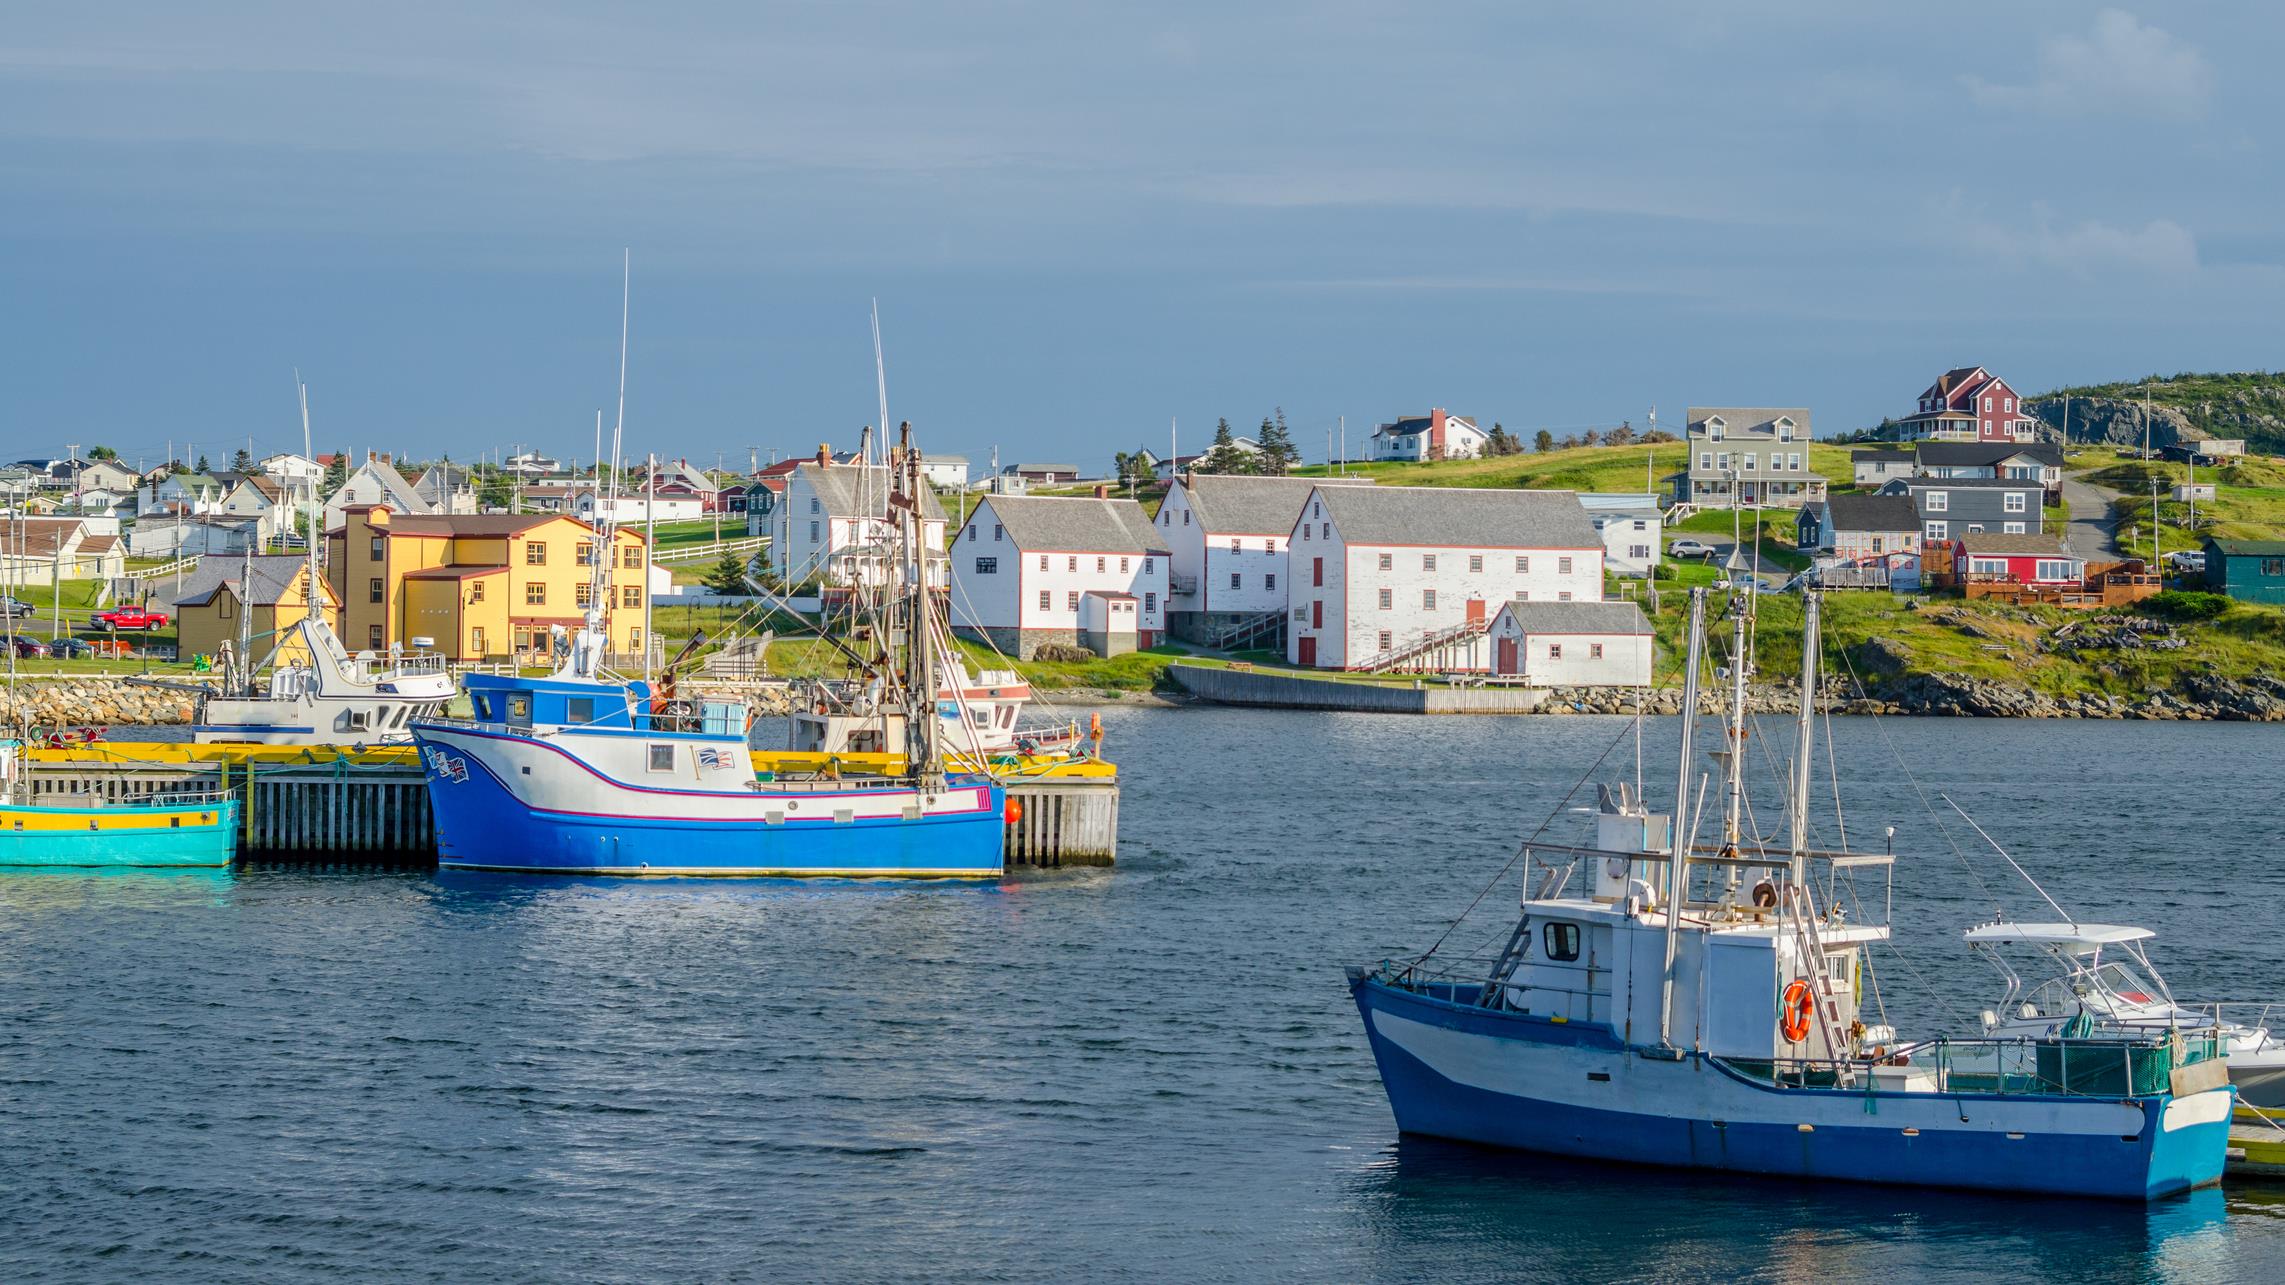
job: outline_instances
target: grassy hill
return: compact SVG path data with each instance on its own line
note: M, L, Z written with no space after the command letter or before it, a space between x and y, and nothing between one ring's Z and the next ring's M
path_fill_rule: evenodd
M1670 489L1666 479L1686 464L1686 447L1678 441L1653 445L1592 446L1496 457L1424 463L1352 463L1335 470L1353 476L1372 476L1382 485L1494 488L1561 489L1601 492L1633 492ZM1852 476L1849 447L1811 442L1808 465L1836 485L1847 485ZM1328 470L1322 465L1295 469L1295 476L1324 476Z

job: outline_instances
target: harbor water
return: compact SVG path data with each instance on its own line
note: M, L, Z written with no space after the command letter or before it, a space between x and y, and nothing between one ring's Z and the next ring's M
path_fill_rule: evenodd
M1118 867L1018 874L998 884L568 880L289 860L214 872L0 873L0 1279L1398 1280L2285 1280L2285 1187L2232 1186L2146 1207L1668 1173L1503 1154L1397 1136L1340 969L1425 948L1596 761L1630 776L1636 750L1625 719L1539 717L1450 720L1205 708L1120 711L1105 720L1125 779ZM2078 915L2157 929L2154 956L2185 999L2285 999L2285 871L2277 860L2285 739L2258 725L1893 720L1833 722L1853 846L1880 849L1895 825L1898 956L1882 962L1881 1000L1906 1033L1965 1032L1998 990L1957 933L1992 910L2051 917L1941 800L1948 794ZM1656 800L1672 791L1672 721L1648 727L1641 752ZM1511 874L1448 949L1476 949L1518 892ZM1779 771L1790 727L1773 719L1750 754Z

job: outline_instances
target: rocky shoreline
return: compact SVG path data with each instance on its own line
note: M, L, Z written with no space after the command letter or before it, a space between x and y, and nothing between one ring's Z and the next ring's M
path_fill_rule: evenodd
M0 726L41 728L182 725L192 721L195 699L189 693L133 683L121 678L71 678L19 681L14 691L0 691ZM166 682L216 684L220 681L170 676Z
M1921 673L1890 680L1862 692L1852 684L1828 683L1819 694L1818 709L1833 714L2009 718L2285 722L2285 681L2263 676L2242 680L2201 677L2190 680L2181 691L2157 691L2138 701L2091 693L2059 698L2029 687L1954 674ZM1623 688L1554 689L1537 712L1545 714L1622 714L1635 712L1634 693ZM1747 695L1750 713L1783 714L1799 710L1798 685L1756 685ZM1682 708L1679 688L1653 690L1644 707L1653 714L1676 714ZM1701 692L1701 710L1711 713L1725 708L1726 692Z

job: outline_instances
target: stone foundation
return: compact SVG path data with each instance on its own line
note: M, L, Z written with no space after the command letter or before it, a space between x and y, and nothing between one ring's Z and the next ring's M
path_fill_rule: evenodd
M981 628L963 625L954 627L955 635L974 641L985 642L1013 659L1030 661L1042 645L1055 643L1078 648L1083 645L1076 629L1041 629L1021 630L1004 627Z

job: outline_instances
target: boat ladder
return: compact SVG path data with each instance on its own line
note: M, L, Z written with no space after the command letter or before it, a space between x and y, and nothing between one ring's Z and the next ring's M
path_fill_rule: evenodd
M1797 958L1806 964L1813 1001L1815 1028L1822 1033L1827 1057L1832 1063L1840 1084L1850 1080L1848 1052L1850 1034L1842 1022L1831 962L1817 929L1817 913L1811 890L1803 884L1785 883L1780 886L1780 909L1786 931L1794 941Z

